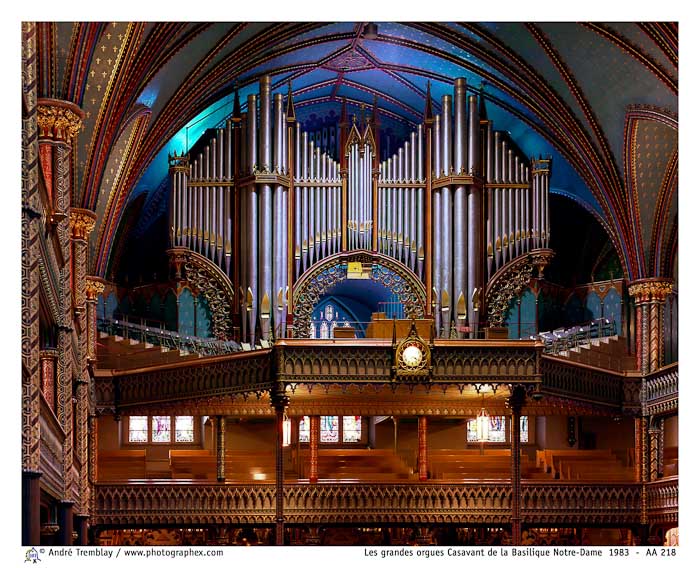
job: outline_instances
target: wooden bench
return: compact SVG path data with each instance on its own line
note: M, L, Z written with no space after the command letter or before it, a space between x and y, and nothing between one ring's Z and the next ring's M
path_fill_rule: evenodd
M408 469L397 455L392 450L344 449L325 449L319 450L318 461L318 479L347 479L370 480L388 480L409 479L411 475ZM309 455L309 450L300 452L301 468L300 476L308 479L310 470Z
M555 463L563 459L584 459L588 460L603 459L615 459L610 449L596 450L587 450L565 449L551 450L545 449L536 451L536 463L537 467L542 467L544 471L551 472L555 467Z
M146 479L146 449L129 450L99 451L97 456L98 462L98 476L101 481L110 481L134 479Z
M274 453L270 452L253 452L242 450L227 451L224 458L225 475L227 480L246 481L257 481L274 479L275 471ZM217 478L216 463L216 455L208 450L170 450L170 465L172 477L176 479L204 479L213 480Z

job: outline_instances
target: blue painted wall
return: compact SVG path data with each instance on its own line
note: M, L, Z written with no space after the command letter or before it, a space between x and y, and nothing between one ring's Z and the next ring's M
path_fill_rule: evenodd
M163 309L165 326L167 330L178 331L178 314L177 299L173 290L169 290L166 295Z
M205 297L200 294L197 299L196 310L196 325L195 336L206 338L213 336L211 322L211 311L208 303Z
M537 333L536 320L536 311L535 298L534 294L530 288L526 288L521 296L520 303L520 337L528 337Z
M583 321L596 319L601 317L601 302L600 298L597 293L592 291L587 294L585 305ZM583 323L581 322L573 322L576 323Z
M195 336L195 314L194 299L192 293L188 288L184 288L179 297L178 322L178 332L183 335L188 336Z
M621 335L622 331L622 307L620 295L618 293L614 288L611 288L606 295L604 299L603 310L603 317L604 317L614 322L616 333Z

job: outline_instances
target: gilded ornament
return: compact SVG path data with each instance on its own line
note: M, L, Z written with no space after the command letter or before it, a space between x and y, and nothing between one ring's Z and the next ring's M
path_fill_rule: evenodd
M96 221L96 214L91 211L83 209L71 208L70 213L70 221L71 235L73 239L87 240L89 235L95 227Z

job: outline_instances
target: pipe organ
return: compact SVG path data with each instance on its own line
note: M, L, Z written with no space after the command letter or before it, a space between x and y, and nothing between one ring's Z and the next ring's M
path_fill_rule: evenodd
M294 282L318 263L339 253L363 250L379 259L387 257L413 271L428 289L426 311L434 318L438 337L476 337L485 307L482 300L487 283L518 257L549 246L549 181L552 159L527 159L506 133L494 129L476 95L468 95L466 79L456 78L452 95L443 95L439 111L435 116L428 86L425 118L391 156L380 162L379 125L376 100L370 117L348 119L345 101L339 126L339 161L324 152L315 134L304 132L296 118L290 89L285 106L282 93L272 94L270 77L262 77L258 94L249 95L244 113L236 94L233 115L222 128L217 128L197 155L169 155L171 185L169 217L171 245L199 253L224 272L241 298L232 315L242 342L288 334L303 336L307 330L286 329L291 323Z

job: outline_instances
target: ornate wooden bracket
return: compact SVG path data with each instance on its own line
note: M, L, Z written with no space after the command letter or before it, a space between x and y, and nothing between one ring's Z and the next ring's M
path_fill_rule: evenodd
M176 281L185 280L200 294L205 297L211 310L212 318L212 329L217 339L225 340L232 337L231 316L234 312L236 296L230 281L224 272L207 258L185 247L176 247L166 251L175 270L176 276Z

